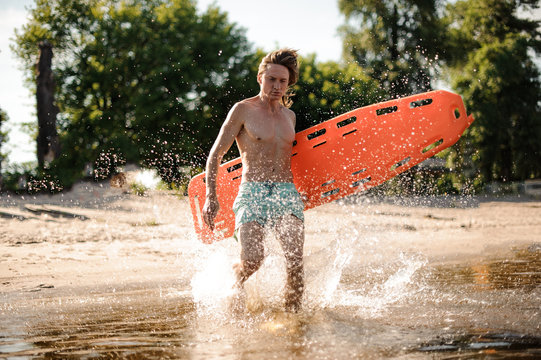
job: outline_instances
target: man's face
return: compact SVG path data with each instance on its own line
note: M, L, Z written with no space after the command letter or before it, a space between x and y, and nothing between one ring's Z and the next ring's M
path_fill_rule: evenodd
M285 94L288 86L289 76L289 72L286 66L275 64L268 64L266 70L258 76L258 81L260 84L261 92L266 96L272 100L280 100Z

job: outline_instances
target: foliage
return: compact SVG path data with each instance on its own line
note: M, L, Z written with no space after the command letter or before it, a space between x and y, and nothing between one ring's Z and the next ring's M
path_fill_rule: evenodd
M249 53L249 46L241 30L229 22L226 14L211 6L204 14L198 14L191 0L77 0L36 0L36 8L31 11L29 22L16 35L16 52L22 58L31 77L38 42L45 39L53 44L55 54L53 70L57 84L56 103L60 110L58 125L63 154L52 167L51 172L64 179L80 177L86 165L93 163L102 152L114 147L130 162L139 162L151 167L173 167L203 163L229 107L248 89L254 88L246 80L252 59ZM175 161L163 160L173 156Z
M138 182L133 182L129 184L130 189L133 194L140 196L144 196L149 189L145 185Z
M442 0L338 0L339 10L346 16L347 23L342 28L345 59L358 62L386 91L389 97L393 98L431 90L432 79L435 75L438 55L442 50L442 41L443 29L438 14Z
M472 112L476 120L465 136L463 143L456 146L457 166L465 169L473 167L479 169L478 173L484 181L505 181L521 180L541 176L541 104L540 75L539 70L533 62L531 54L541 50L537 21L521 19L517 17L517 11L523 6L538 6L538 1L472 0L463 0L449 6L446 21L449 27L448 38L449 50L446 57L450 68L449 73L452 85L466 99L466 105Z
M0 108L0 172L2 168L2 164L6 158L6 154L2 152L3 144L7 143L8 139L8 135L7 132L2 130L2 125L6 123L7 123L8 119L7 113ZM1 175L0 173L0 177L1 179ZM1 188L1 184L0 182L0 186Z
M39 41L48 40L54 47L53 69L56 82L56 104L60 111L57 122L63 155L45 172L26 169L5 174L4 182L14 189L20 189L20 178L26 178L34 190L56 191L85 175L92 166L98 179L113 176L124 163L134 163L153 168L170 187L184 192L190 175L202 169L208 153L229 110L235 102L258 93L257 66L265 53L261 50L253 51L241 28L229 21L227 15L214 5L198 14L193 0L35 0L35 8L31 10L28 23L16 32L15 51L25 65L29 84L32 88ZM457 144L443 154L452 170L437 180L425 179L411 173L396 179L396 189L406 182L416 189L429 183L436 193L477 190L488 180L507 181L541 177L540 73L531 56L541 52L539 21L525 20L517 16L518 9L539 8L539 0L457 0L443 7L444 0L338 0L339 7L348 22L342 27L345 63L317 62L314 54L300 59L301 67L292 108L297 115L297 132L349 110L384 100L429 90L444 67L446 79L465 100L476 121ZM234 146L225 160L239 155ZM5 113L0 112L1 121L5 121ZM0 147L5 139L0 133Z
M314 55L300 59L300 77L294 88L294 93L292 110L297 114L297 131L303 130L314 125L330 119L345 112L380 101L383 95L376 82L365 74L362 68L354 63L344 65L334 62L317 63Z
M98 157L94 163L93 170L93 175L96 180L103 180L108 178L119 173L122 166L126 165L126 161L125 157L114 148L108 150L100 153Z
M344 54L347 59L356 61L394 97L430 89L436 70L443 68L448 82L464 99L467 107L476 119L473 125L447 154L448 163L454 170L452 184L461 184L462 188L479 190L484 182L521 180L541 176L541 102L540 77L539 70L531 58L541 51L539 21L529 20L518 16L518 11L539 8L539 0L463 0L448 2L446 8L441 0L397 0L371 1L339 0L340 11L346 16L347 23L343 28Z

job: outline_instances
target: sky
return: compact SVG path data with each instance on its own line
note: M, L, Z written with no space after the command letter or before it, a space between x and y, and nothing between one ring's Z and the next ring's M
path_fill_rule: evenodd
M247 37L254 47L269 51L285 46L297 49L304 56L315 53L319 61L337 60L341 58L342 47L337 28L344 23L344 17L339 13L336 0L273 0L272 2L260 0L198 0L197 5L200 12L205 11L212 3L227 12L230 20L245 28ZM13 43L14 29L19 28L26 22L28 14L27 8L33 6L34 0L0 0L0 69L2 69L2 80L0 84L0 108L7 113L9 120L1 129L9 131L9 142L2 147L2 152L8 152L8 163L22 163L36 160L34 140L22 130L22 124L36 122L35 98L24 85L20 62L15 57L9 47ZM286 14L289 21L284 23L283 14Z

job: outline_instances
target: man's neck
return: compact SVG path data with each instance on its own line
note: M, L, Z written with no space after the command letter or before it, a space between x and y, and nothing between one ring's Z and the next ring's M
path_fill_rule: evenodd
M282 106L280 100L271 100L267 97L260 93L258 96L262 107L273 113L279 110L280 110L281 106Z

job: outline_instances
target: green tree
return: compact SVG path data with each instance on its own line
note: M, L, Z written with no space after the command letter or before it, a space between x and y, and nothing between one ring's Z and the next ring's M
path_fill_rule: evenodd
M469 161L478 168L483 181L502 181L521 180L541 176L541 106L540 73L532 59L532 54L541 51L540 34L538 30L539 21L518 18L517 13L520 9L538 7L539 1L481 0L462 0L448 6L448 42L449 50L446 54L452 86L464 97L468 108L476 119L465 137L470 147L457 147L459 167L463 161Z
M5 160L7 155L3 151L3 145L8 141L7 132L2 130L2 125L6 123L8 121L8 117L5 111L3 111L0 107L0 189L1 191L3 187L2 174L2 164Z
M442 41L443 29L438 13L442 0L338 0L340 10L346 17L347 23L342 27L344 55L345 59L355 61L365 68L369 75L381 84L386 91L389 97L393 98L431 90L431 83L436 71L437 59L442 50Z
M370 78L358 64L354 63L343 65L332 61L321 63L316 61L316 57L313 55L300 59L300 72L299 79L294 88L294 102L292 108L297 117L297 131L303 130L314 125L330 119L343 113L354 109L381 101L384 93L378 86L377 82Z
M36 7L31 11L29 23L16 33L16 51L25 63L31 78L38 41L48 40L55 48L54 70L57 87L56 103L60 111L58 119L60 140L64 155L56 161L56 169L65 179L80 176L86 164L91 163L105 154L116 152L130 162L139 162L156 167L169 182L178 180L180 166L201 165L229 108L239 95L255 87L246 80L253 62L249 45L242 30L228 21L227 14L212 6L199 15L192 0L52 0L36 0Z

